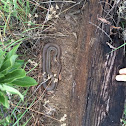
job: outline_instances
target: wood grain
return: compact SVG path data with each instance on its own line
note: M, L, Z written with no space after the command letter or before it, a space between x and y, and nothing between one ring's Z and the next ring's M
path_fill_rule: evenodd
M93 23L98 25L99 23L97 20L97 15L104 16L105 16L103 9L110 9L108 5L104 3L103 5L99 4L99 0L91 0L91 1L87 3L83 11L82 20L81 25L80 23L80 28L78 40L78 48L76 60L75 64L76 68L76 70L74 80L74 93L72 89L72 98L71 102L72 112L71 117L70 126L119 126L120 124L120 119L122 115L125 97L124 91L125 89L121 82L116 82L115 77L118 72L118 70L123 66L121 66L123 62L123 48L120 49L111 53L109 53L111 50L107 44L105 43L109 41L109 37L105 34L99 29L93 25L88 23L90 22L94 22ZM115 35L112 39L113 41L113 46L117 47L121 45L122 44L122 40L117 36L119 35ZM98 27L101 27L109 36L110 27L111 26L103 24ZM112 9L111 12L113 11Z

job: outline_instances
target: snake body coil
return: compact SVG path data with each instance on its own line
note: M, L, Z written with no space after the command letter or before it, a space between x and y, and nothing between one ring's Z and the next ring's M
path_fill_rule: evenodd
M59 78L59 75L61 71L61 65L60 60L61 52L60 48L57 44L51 43L49 43L45 45L43 49L43 82L44 80L43 87L48 91L50 91L55 90L53 89L57 86ZM51 61L55 63L57 66L56 65L57 69L57 73L55 74L52 72ZM52 56L51 53L53 54L53 57L50 56Z

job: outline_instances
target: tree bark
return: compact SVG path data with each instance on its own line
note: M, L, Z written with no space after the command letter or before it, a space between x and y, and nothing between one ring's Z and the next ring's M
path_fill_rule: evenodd
M125 88L122 82L117 82L114 77L118 74L118 70L122 67L123 57L123 47L117 50L110 53L112 49L105 43L110 41L109 35L110 27L109 25L98 22L97 17L99 15L103 17L106 15L104 10L111 10L110 14L113 13L114 9L110 7L107 0L102 3L99 3L99 0L92 0L89 2L87 2L84 8L82 17L82 21L80 25L80 30L78 40L77 52L77 56L75 64L76 69L72 92L72 98L71 102L72 110L70 126L120 126L120 119L123 113L125 96L124 92ZM119 47L123 43L118 34L113 36L112 41L113 41L112 45L115 47ZM98 27L94 26L96 23Z

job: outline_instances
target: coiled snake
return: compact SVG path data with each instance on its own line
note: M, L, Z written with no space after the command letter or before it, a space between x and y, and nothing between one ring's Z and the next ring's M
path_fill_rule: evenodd
M44 80L43 85L43 86L47 91L51 91L54 90L54 89L57 85L58 83L59 77L61 70L61 65L60 60L61 52L60 47L56 44L52 43L48 43L44 46L43 51L43 82ZM56 66L56 68L52 68L55 66ZM52 70L55 69L54 71Z

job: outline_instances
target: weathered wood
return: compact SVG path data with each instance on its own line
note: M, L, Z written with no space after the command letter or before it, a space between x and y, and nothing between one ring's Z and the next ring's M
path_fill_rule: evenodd
M99 29L96 35L96 31L97 27L96 27L91 24L89 24L89 21L95 23L93 24L98 24L97 21L97 16L98 14L102 16L104 15L103 8L102 10L101 4L98 4L99 0L91 0L90 2L86 4L85 9L84 7L82 22L80 25L80 33L78 39L78 51L77 58L75 66L76 66L76 70L74 84L74 92L72 92L72 108L73 112L72 112L70 125L73 126L119 126L120 124L120 119L122 115L123 111L124 101L124 87L121 82L116 82L115 77L122 64L123 56L123 48L120 49L111 53L109 53L111 50L107 44L106 46L106 42L110 39L100 30ZM117 37L113 37L113 46L117 47L123 43L121 41L116 34ZM109 26L107 25L102 25L105 31L109 34ZM110 7L104 3L104 9Z

